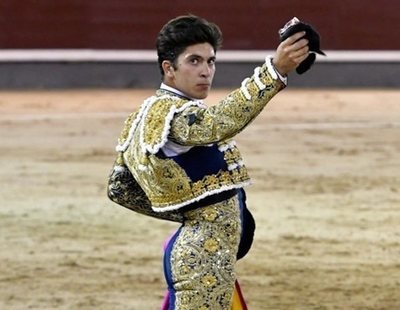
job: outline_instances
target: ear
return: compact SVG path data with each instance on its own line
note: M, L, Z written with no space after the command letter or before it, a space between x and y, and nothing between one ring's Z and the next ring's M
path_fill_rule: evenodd
M164 75L169 78L173 78L174 76L174 68L172 63L168 60L164 60L162 63L162 67L164 72Z

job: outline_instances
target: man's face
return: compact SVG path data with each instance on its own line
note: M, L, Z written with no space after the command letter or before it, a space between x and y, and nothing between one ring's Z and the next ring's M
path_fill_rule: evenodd
M164 83L179 90L189 97L196 99L205 99L208 95L211 86L215 71L215 55L213 47L208 43L202 43L193 45L187 47L177 58L175 68L170 67L168 71L165 75Z

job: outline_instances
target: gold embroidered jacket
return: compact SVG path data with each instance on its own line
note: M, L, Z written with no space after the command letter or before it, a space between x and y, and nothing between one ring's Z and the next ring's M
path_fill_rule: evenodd
M246 127L262 110L273 96L286 86L280 81L269 59L262 66L256 68L253 75L243 81L241 87L232 92L217 104L210 107L205 106L203 102L189 99L161 89L153 96L145 100L138 111L131 114L126 121L116 150L122 153L125 163L150 200L153 211L160 212L176 210L212 195L248 185L250 179L238 149L232 138ZM176 154L168 155L167 148L180 149Z

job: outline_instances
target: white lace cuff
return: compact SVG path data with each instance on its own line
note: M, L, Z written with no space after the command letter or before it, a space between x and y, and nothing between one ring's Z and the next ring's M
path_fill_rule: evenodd
M267 68L272 77L275 79L279 78L286 86L287 84L287 76L282 76L275 67L272 62L273 57L270 55L266 57L266 62Z

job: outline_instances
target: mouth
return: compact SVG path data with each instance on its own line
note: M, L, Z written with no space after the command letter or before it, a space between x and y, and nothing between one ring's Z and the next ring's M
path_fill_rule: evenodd
M207 88L211 86L209 83L200 83L198 84L197 85L197 86L203 88Z

